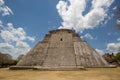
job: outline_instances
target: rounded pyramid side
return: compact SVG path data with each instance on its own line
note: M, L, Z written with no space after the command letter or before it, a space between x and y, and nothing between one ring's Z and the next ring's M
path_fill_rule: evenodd
M85 67L109 67L109 64L101 57L103 56L100 56L98 52L94 51L96 50L92 48L88 43L83 41L84 42L74 42L74 47L75 53L77 57L76 58L77 65L81 66L79 65L81 65Z

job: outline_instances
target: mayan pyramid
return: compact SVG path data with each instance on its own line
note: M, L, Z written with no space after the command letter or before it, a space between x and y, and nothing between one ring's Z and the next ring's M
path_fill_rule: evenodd
M19 67L31 67L29 66L35 67L35 66L40 68L41 69L61 69L59 70L66 69L77 69L81 67L79 66L88 67L107 67L109 66L107 62L90 46L87 42L82 40L79 35L75 33L75 31L67 29L57 29L59 30L55 30L49 31L49 32L42 41L38 42L24 57L20 60L16 66Z

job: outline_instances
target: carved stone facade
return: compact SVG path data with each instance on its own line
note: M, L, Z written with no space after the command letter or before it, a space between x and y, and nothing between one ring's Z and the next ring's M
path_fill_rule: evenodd
M18 63L16 66L16 67L23 66L27 67L28 66L35 66L40 68L38 69L44 69L42 68L49 69L57 69L61 70L66 69L79 69L81 66L86 67L109 67L108 63L90 46L87 42L82 40L79 35L74 32L76 31L65 29L60 29L56 30L53 30L48 33L43 40L43 41L38 42L27 54L27 55L22 58Z

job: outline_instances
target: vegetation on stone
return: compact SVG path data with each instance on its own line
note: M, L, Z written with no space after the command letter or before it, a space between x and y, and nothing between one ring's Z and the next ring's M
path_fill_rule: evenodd
M118 52L115 57L116 60L120 61L120 52Z

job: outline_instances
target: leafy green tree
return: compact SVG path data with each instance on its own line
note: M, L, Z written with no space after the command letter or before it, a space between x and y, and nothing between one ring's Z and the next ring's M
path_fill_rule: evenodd
M120 61L120 52L118 52L115 57L116 60Z

